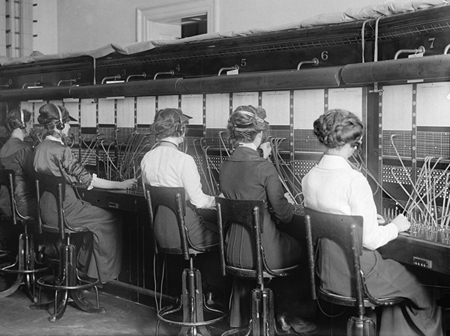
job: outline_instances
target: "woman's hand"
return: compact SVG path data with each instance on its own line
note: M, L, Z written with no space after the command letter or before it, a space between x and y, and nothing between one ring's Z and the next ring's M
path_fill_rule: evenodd
M263 158L268 159L272 152L271 143L269 142L265 142L261 144L259 148L261 148L261 149L263 153Z
M286 192L284 195L287 200L290 204L294 205L296 204L295 200L294 200L289 192Z
M398 232L402 232L407 231L410 227L411 224L410 223L408 219L402 214L400 214L391 221L391 223L393 223L397 226Z
M128 179L121 182L120 183L120 189L131 189L135 187L137 183L137 179Z

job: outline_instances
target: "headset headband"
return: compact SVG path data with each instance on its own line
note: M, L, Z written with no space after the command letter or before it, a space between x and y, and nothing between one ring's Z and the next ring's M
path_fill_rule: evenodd
M59 107L57 106L59 105L55 105L58 111L59 115L59 119L61 124L64 124L63 119L62 113Z
M22 127L26 126L25 125L24 117L24 113L22 109L20 109L20 119Z

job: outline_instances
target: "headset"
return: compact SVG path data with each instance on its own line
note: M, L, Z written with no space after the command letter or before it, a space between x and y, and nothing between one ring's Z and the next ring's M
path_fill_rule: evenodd
M63 122L63 118L61 110L58 105L55 105L56 109L57 108L59 115L59 119L55 124L56 128L59 130L63 130L65 126L65 123Z
M24 118L24 113L22 109L18 109L20 110L20 126L18 126L22 129L25 129L26 128L26 124Z
M358 150L362 145L362 138L361 138L357 140L352 143L351 146L355 149L353 150Z

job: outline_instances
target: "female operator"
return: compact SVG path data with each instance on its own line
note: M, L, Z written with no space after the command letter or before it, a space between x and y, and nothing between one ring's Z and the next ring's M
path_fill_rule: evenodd
M0 165L5 169L10 169L15 171L15 196L18 209L21 215L34 217L36 214L36 203L35 182L33 164L33 150L32 145L24 140L30 134L32 127L32 123L31 112L20 109L14 109L7 113L5 126L11 135L7 142L0 148ZM5 245L16 244L20 229L20 226L9 225L2 221L0 228L0 245ZM9 198L6 188L2 187L0 190L0 212L5 215L11 215L11 210ZM3 248L10 249L10 247L3 246Z
M377 249L397 237L398 233L408 229L411 225L404 215L400 215L384 226L378 224L377 211L370 186L363 174L353 169L348 160L362 143L363 125L357 116L346 110L334 109L320 116L314 123L314 133L322 144L326 147L325 152L319 163L306 174L302 181L305 206L318 211L348 215L360 215L364 218L363 235L363 253L361 259L361 265L369 292L376 297L403 297L408 299L404 303L382 308L380 336L401 335L443 335L441 310L434 301L431 289L421 285L417 277L398 262L390 259L383 259ZM329 240L322 240L321 251L326 251L320 261L321 278L324 279L325 289L343 295L351 295L350 282L341 280L350 277L350 272L341 248Z
M152 128L157 140L155 147L145 154L141 162L142 182L153 186L170 187L181 187L185 189L187 205L185 219L189 241L195 246L204 247L219 244L218 228L216 223L208 221L197 213L196 209L215 209L215 196L208 195L203 192L199 173L193 157L179 150L179 146L184 142L186 129L190 117L182 113L181 109L173 108L167 108L157 111ZM197 257L199 267L202 271L202 278L209 287L204 291L216 295L215 300L223 299L224 281L220 271L219 256L214 252L202 254ZM178 231L177 222L174 214L167 208L161 206L155 217L155 234L159 244L165 247L179 247L181 243L179 235L173 233Z
M185 127L191 117L184 115L180 109L166 108L156 113L152 127L157 139L157 145L144 156L141 162L142 174L142 181L153 186L174 187L181 187L185 188L188 204L192 204L196 208L214 209L215 204L215 197L203 193L199 174L193 157L180 151L177 147L184 141L185 133ZM196 246L206 246L218 243L219 237L216 224L207 222L195 212L193 207L187 206L186 211L186 216L185 220L190 241ZM177 232L176 221L164 220L159 217L155 219L155 230L159 243L164 246L178 246L180 243L178 235L172 233ZM164 210L158 212L158 216L164 217L173 215L170 211L165 214Z
M270 161L260 155L258 150L265 139L269 126L265 120L266 114L264 109L251 106L239 106L231 115L228 121L228 130L230 141L235 149L229 160L223 162L220 171L220 188L225 198L247 200L259 199L265 201L268 205L265 211L261 238L267 264L270 268L275 269L288 267L298 264L301 258L301 247L296 239L277 228L277 222L290 223L293 216L294 206L290 204L284 195L284 191L275 167ZM299 333L311 332L316 329L316 325L299 317L299 313L294 308L301 299L295 295L299 293L295 287L301 286L297 279L293 287L287 282L293 279L282 278L273 280L272 287L276 298L275 303L279 321L286 317L286 322ZM226 254L228 261L236 266L249 268L254 267L253 255L251 251L251 239L247 230L239 225L232 225L228 232ZM231 327L240 327L248 323L250 316L250 291L253 285L235 277L233 287L233 294L231 300L230 323ZM269 207L273 210L269 214ZM263 147L264 156L267 156Z
M93 188L118 189L125 189L132 188L136 183L136 179L131 179L120 182L106 180L88 172L84 166L76 159L70 147L65 145L65 139L68 135L70 128L69 120L75 120L69 114L68 110L63 106L48 103L42 106L39 110L38 122L45 126L46 134L45 139L35 148L34 168L37 173L58 176L64 176L67 182L65 200L63 205L67 221L71 226L87 228L92 234L93 242L93 259L85 255L86 261L79 255L78 262L82 264L88 277L98 279L104 283L117 277L120 273L122 249L121 232L122 220L113 212L97 207L78 199L71 185L78 184L86 186L88 190ZM49 193L45 192L40 201L41 215L46 222L52 225L57 225L56 199ZM83 263L90 260L88 265Z

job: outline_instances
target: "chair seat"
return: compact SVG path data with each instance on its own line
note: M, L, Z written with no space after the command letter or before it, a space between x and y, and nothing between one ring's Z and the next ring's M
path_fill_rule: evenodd
M57 227L47 225L46 226L44 222L42 225L42 230L48 233L50 233L59 234L60 232L59 228ZM76 228L73 230L66 228L65 228L64 232L67 234L75 234L80 233L89 232L89 230L84 228Z
M66 220L63 205L65 193L66 182L64 176L59 177L36 173L36 191L38 208L38 217L39 229L49 234L58 234L60 243L59 249L58 270L54 274L41 277L37 281L40 290L39 293L38 302L30 306L31 309L38 310L46 310L50 312L49 322L55 322L63 316L69 303L73 304L78 308L88 313L100 313L106 310L100 306L98 290L99 280L95 279L85 279L80 277L79 273L77 256L78 246L71 241L71 235L90 231L85 228L73 228L69 226ZM50 192L56 201L57 221L58 226L51 226L43 222L40 202L43 192ZM92 288L95 292L96 304L94 305L89 302L83 296L83 290ZM49 289L54 291L53 299L41 303L41 297L40 293L42 289ZM95 223L95 217L91 220Z
M10 251L0 251L0 258L16 255L13 260L8 260L0 265L0 273L15 276L15 280L11 283L9 287L0 291L0 298L6 297L14 293L17 289L23 285L29 298L34 302L37 302L36 289L36 274L42 272L47 271L50 267L42 263L35 248L34 241L34 232L28 232L30 226L35 226L36 222L35 218L23 215L17 206L15 182L15 171L11 169L0 169L0 186L6 188L9 200L9 215L0 215L0 223L4 224L9 223L15 226L21 225L23 229L18 236L18 248L17 253Z
M156 333L157 335L160 321L182 328L177 335L195 335L212 336L207 327L224 319L227 315L225 310L208 306L203 294L201 273L198 269L194 268L194 258L197 254L201 254L218 248L218 243L213 245L205 246L196 246L190 241L187 228L185 223L186 203L185 197L186 193L184 188L156 187L145 183L145 190L151 230L154 234L155 227L153 222L160 206L164 206L171 210L175 216L180 238L180 247L171 248L160 246L158 240L155 238L155 253L163 252L161 253L183 256L184 260L189 262L189 267L184 269L182 275L182 293L177 304L166 306L157 310L158 322ZM176 231L171 234L177 235Z
M356 298L337 294L325 291L321 287L318 291L318 297L326 301L334 304L346 306L355 307L356 303ZM397 304L405 300L404 298L400 297L386 297L384 298L376 298L377 303L371 302L368 298L364 298L363 303L364 303L364 307L369 308L375 308L378 306L388 306Z
M28 224L35 224L36 220L33 217L29 216L24 216L20 218L19 217L19 221L23 224L25 225ZM13 220L12 216L6 215L0 215L0 221L3 222L9 221L12 222Z
M228 265L226 265L226 269L229 274L236 276L255 279L257 276L257 272L255 269L251 269L239 267ZM263 278L270 279L276 277L280 277L287 276L299 267L299 265L294 265L289 267L278 269L272 269L273 275L264 270L263 273Z

